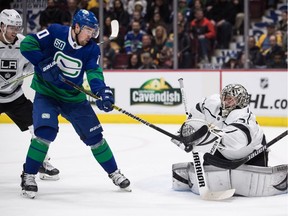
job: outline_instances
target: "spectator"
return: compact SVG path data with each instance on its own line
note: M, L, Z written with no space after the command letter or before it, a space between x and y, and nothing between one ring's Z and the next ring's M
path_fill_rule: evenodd
M139 69L157 69L157 65L153 63L153 60L149 52L145 52L141 54L141 67L140 65Z
M67 9L70 15L70 21L71 19L70 23L72 21L72 17L77 13L80 8L78 6L78 0L67 0Z
M234 26L233 29L235 35L243 34L244 32L244 24L243 26L244 20L244 1L242 0L232 0L233 10L236 15L235 20Z
M284 53L282 48L281 46L277 44L277 36L275 35L271 35L269 38L269 48L266 49L263 53L263 54L265 57L265 59L267 67L272 67L270 66L274 64L274 56L277 52L277 56L278 56L283 53ZM284 54L283 57L284 59ZM278 64L278 61L277 62Z
M166 32L169 32L169 28L170 29L166 23L164 21L159 12L155 12L153 15L152 19L147 23L147 33L151 35L155 35L156 28L159 26L163 26L166 30Z
M189 34L185 31L185 23L183 22L179 23L178 24L178 29L177 27L178 33L178 58L179 68L190 68L192 67L191 54L191 43Z
M134 11L139 11L143 17L145 16L147 7L147 1L145 0L130 0L128 3L128 8L127 10L130 16L132 16Z
M126 54L130 54L135 53L140 49L142 48L142 38L144 34L146 34L147 33L140 29L140 23L137 21L133 21L132 26L132 30L130 31L126 34L124 39L125 49Z
M248 40L249 54L249 62L251 63L251 67L257 67L257 66L261 67L266 64L265 63L264 57L260 51L260 49L257 45L256 47L256 41L254 37L255 36L249 36Z
M122 0L114 0L113 3L113 7L110 11L111 14L113 18L114 19L118 20L119 24L119 34L116 40L120 47L124 47L124 46L125 38L124 40L125 35L128 31L127 27L129 26L130 18L130 17L124 6L124 5L122 2Z
M112 62L109 60L110 59L105 56L103 56L103 69L112 69L113 67Z
M146 22L149 22L152 18L155 12L160 14L160 16L166 24L170 24L170 19L171 9L169 4L169 0L156 0L154 1L150 1L150 5L148 2L147 7L147 12L145 18Z
M185 18L188 21L186 22L190 22L193 18L192 10L189 8L186 0L178 0L178 12L182 13Z
M278 22L276 26L276 30L279 31L279 34L280 32L283 38L284 35L287 31L288 16L287 12L288 12L287 10L283 10L281 13L281 20L279 21Z
M232 54L229 58L228 61L225 62L222 66L223 69L236 69L240 67L239 64L238 59L236 54Z
M154 45L154 49L156 53L161 51L167 41L168 37L167 36L167 32L165 28L166 27L161 26L157 26L155 32L154 39L155 43Z
M217 48L222 49L227 49L229 48L229 44L231 40L232 36L232 25L234 24L235 18L235 14L233 14L233 5L227 0L215 0L215 2L212 6L211 10L207 13L207 18L210 19L216 28L217 36Z
M69 25L71 20L71 17L68 11L62 11L56 1L57 0L47 0L47 6L45 10L40 13L40 20L39 18L40 30L45 29L50 25L54 23L62 24L65 25Z
M111 34L111 22L113 19L113 17L111 16L106 16L104 19L103 34L105 36L109 37Z
M204 16L204 13L202 9L197 9L195 12L195 18L191 23L191 30L193 37L194 42L196 43L196 47L198 47L199 48L195 51L199 54L196 56L199 56L199 60L205 63L211 62L210 61L211 56L208 54L211 53L212 45L216 36L215 28L211 22Z
M159 69L172 69L173 67L173 48L172 50L173 39L174 38L170 37L165 44L160 52L160 53L157 54L157 64Z
M154 62L156 58L156 54L157 54L154 49L153 47L151 35L147 34L144 34L142 37L142 48L138 50L138 54L140 55L145 52L149 52L153 60L153 62Z
M104 57L107 58L108 61L106 62L112 64L113 61L114 63L115 55L115 50L111 47L109 37L104 35L103 37L103 41L104 43L102 44L103 52L102 52Z
M266 27L267 31L268 32L261 35L256 43L256 45L261 49L259 50L263 53L265 53L266 50L270 48L270 43L269 39L271 35L276 35L276 31L275 24L273 23L268 23ZM281 35L278 34L276 37L276 40L277 44L281 46L282 44L282 40Z
M108 3L109 1L108 5L108 9L109 11L113 11L114 7L114 4L115 0L109 0ZM123 7L126 12L127 10L128 2L131 0L121 0L122 4L123 2Z
M140 12L141 11L135 10L132 15L132 17L130 21L129 28L128 26L128 31L131 31L132 30L131 26L132 26L133 21L137 21L141 24L140 25L141 30L146 31L147 26L145 21Z
M139 68L141 65L141 60L138 54L135 53L131 55L130 56L127 69L139 69Z
M267 64L267 68L287 69L287 62L285 61L286 57L284 51L280 50L275 52L270 56L270 60Z

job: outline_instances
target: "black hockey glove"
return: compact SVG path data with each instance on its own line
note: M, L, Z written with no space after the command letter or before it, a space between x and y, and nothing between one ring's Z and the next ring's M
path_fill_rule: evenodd
M99 109L105 111L105 112L109 112L113 110L114 98L113 94L109 86L102 88L96 95L102 99L100 99L96 100L96 104Z
M43 74L41 74L44 80L49 82L56 83L61 83L61 81L59 79L59 75L61 74L61 70L60 69L57 65L57 63L52 59L54 58L50 57L40 62L38 65L42 73Z

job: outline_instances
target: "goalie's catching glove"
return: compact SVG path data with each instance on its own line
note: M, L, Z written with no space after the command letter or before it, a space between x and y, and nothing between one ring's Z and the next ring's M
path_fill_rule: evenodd
M38 64L39 69L40 67L42 77L44 80L55 84L60 84L61 82L59 78L60 73L61 75L61 71L60 69L57 65L57 64L53 59L52 57L45 59Z
M183 142L173 139L171 139L172 142L178 146L178 147L187 152L191 152L193 148L193 146L198 144L199 143L199 139L203 138L208 132L208 127L207 125L203 125L197 130L190 125L185 122L181 127L179 131L177 136L179 136L182 140L183 138Z
M113 110L114 98L113 94L110 88L110 87L107 86L98 91L98 93L96 95L101 98L97 100L96 99L96 104L99 109L105 111L105 112L109 112Z

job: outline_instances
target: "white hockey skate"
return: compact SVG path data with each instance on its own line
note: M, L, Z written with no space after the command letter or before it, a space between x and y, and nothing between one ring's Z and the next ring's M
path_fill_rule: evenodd
M58 169L56 168L49 162L50 158L48 157L46 157L39 169L39 178L42 180L50 180L54 181L59 180L59 173L60 173Z
M132 191L129 186L130 184L129 178L128 180L122 173L121 173L119 169L118 169L112 173L108 175L111 180L112 178L113 183L121 189L121 190L130 192Z
M34 199L38 190L38 188L35 179L36 175L24 173L24 170L21 175L21 182L22 192L22 196L32 199Z

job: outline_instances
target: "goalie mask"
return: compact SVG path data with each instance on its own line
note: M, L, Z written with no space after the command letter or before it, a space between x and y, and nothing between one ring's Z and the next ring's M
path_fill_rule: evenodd
M10 37L14 39L7 38L11 35L15 35L19 33L22 33L23 28L22 25L22 19L20 15L16 10L12 9L4 9L0 14L1 33L6 43L13 43L13 42L16 36Z
M249 105L250 99L247 91L242 85L238 84L230 84L226 86L225 86L221 92L221 101L222 113L222 117L227 117L232 110L236 109L240 109L245 107Z
M99 33L99 23L93 12L83 9L81 9L74 15L72 23L72 28L75 28L76 22L80 27L81 31L83 30L88 32L92 34L92 37L96 39L98 37ZM91 30L92 28L92 32Z

